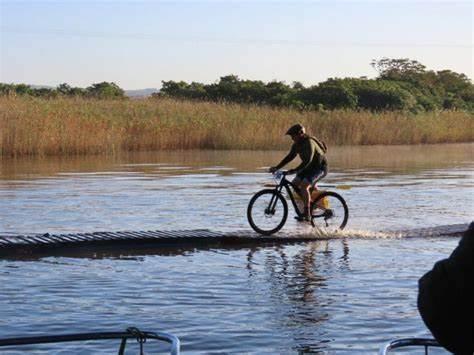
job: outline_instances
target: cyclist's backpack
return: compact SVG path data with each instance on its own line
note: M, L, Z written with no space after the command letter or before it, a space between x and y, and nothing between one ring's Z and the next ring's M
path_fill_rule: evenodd
M325 155L327 152L328 148L325 142L314 137L310 137L318 146L322 151Z

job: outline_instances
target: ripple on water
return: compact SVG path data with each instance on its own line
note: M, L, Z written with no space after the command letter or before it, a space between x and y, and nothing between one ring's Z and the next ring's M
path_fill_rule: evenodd
M472 146L452 146L432 147L412 147L408 156L404 148L366 148L333 149L327 184L352 185L350 190L338 190L350 206L350 218L346 231L336 235L318 235L323 240L295 245L235 248L144 251L125 250L118 254L90 254L86 257L52 257L27 261L0 260L0 337L69 331L78 332L122 330L132 325L151 330L172 332L181 338L184 353L252 353L265 354L306 352L323 353L374 353L384 342L397 337L429 335L416 310L417 281L436 261L449 255L457 244L458 238L445 237L435 229L406 233L414 229L468 223L473 215ZM203 229L250 232L245 216L248 200L271 178L259 169L281 159L283 152L216 152L200 153L143 154L111 161L47 161L2 165L0 184L0 233L60 233L112 230ZM315 233L311 228L297 225L291 215L280 235ZM110 353L117 350L117 343L90 343L90 353ZM46 345L34 348L36 353L59 353L58 349ZM61 350L69 354L78 349L74 344L64 344Z

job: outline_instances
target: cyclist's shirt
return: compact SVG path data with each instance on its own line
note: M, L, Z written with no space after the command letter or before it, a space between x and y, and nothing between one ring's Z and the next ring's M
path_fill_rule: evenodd
M276 168L279 168L285 165L294 159L298 155L302 161L294 170L301 176L310 175L317 171L323 170L327 164L324 152L314 137L306 136L299 142L295 142L292 146L288 154Z

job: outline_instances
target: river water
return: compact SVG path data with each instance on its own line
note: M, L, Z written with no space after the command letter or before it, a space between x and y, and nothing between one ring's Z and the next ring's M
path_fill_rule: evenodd
M332 185L351 185L349 190L338 190L350 206L350 218L345 232L334 239L282 246L185 249L175 248L64 256L25 260L0 260L0 338L34 334L125 330L129 325L152 331L170 332L180 337L183 353L222 354L289 354L293 353L334 354L375 353L384 342L397 337L429 335L416 309L417 281L437 260L447 257L458 243L458 238L445 236L405 238L390 231L469 223L474 215L474 144L377 147L335 147L329 152L330 172L324 183ZM205 229L220 231L251 231L245 216L248 200L272 178L265 170L283 157L284 152L206 151L133 153L117 157L91 157L2 160L0 167L0 234L89 232L94 231ZM114 353L118 348L116 341L82 344L45 345L5 352L18 355L27 349L36 353ZM299 225L290 217L281 234L314 233L309 226ZM147 346L148 351L158 350L151 341Z

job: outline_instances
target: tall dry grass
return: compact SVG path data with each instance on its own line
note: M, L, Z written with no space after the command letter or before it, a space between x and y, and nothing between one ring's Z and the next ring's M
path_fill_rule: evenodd
M363 111L300 112L295 110L198 102L185 102L169 99L126 100L122 101L69 98L46 99L19 97L0 97L0 156L6 156L116 153L122 151L180 149L287 149L290 140L282 135L288 127L297 121L303 123L311 133L325 140L330 145L416 144L425 143L470 142L474 140L474 120L472 114L451 111L426 113L415 115L397 112L374 113Z

